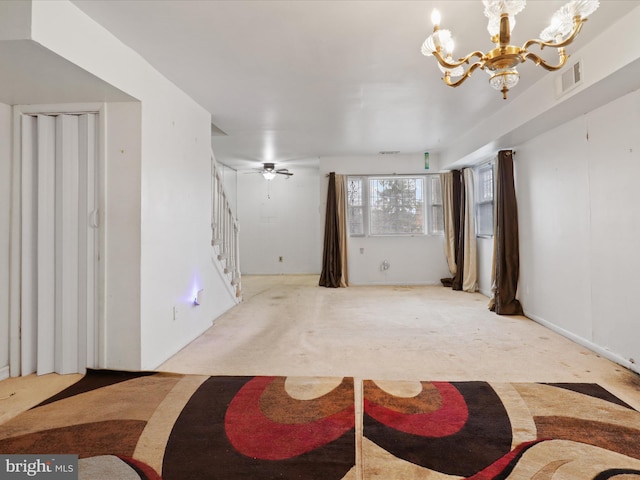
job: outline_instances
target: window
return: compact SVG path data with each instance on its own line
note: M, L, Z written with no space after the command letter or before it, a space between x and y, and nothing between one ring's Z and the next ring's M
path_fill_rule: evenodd
M443 204L441 189L441 184L439 175L433 175L429 177L430 189L430 203L429 203L431 211L430 222L430 229L429 233L433 235L442 234L444 233L444 227Z
M421 234L425 233L424 224L424 182L422 178L369 178L369 235L406 234Z
M437 234L442 233L442 203L439 176L435 175L423 176L375 176L347 177L348 220L350 236L412 235Z
M347 198L348 214L347 212L349 233L350 236L364 236L364 211L363 178L359 177L348 177L347 182Z
M477 222L477 236L486 237L494 236L494 205L493 201L494 197L494 166L493 162L488 162L478 167L475 172L477 180L476 218Z

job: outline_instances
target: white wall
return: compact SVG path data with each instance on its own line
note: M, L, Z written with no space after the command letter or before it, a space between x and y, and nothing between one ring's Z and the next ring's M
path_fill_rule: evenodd
M5 0L0 3L0 40L9 40L28 39L30 35L31 21L31 3L23 0Z
M104 345L100 350L103 357L100 363L114 369L131 369L140 364L140 350L141 333L139 317L140 308L141 216L141 197L140 193L141 171L140 159L141 117L141 104L136 102L108 104L106 110L106 132L108 139L106 146L106 162L102 167L106 189L102 191L103 219L101 226L101 249L105 261L103 265L104 271Z
M640 344L637 339L640 316L636 305L640 252L637 245L640 234L640 190L637 185L640 174L640 91L635 91L519 146L515 158L516 191L519 211L520 257L521 268L519 294L526 314L632 368L633 361L640 360Z
M444 253L444 236L399 236L397 237L348 237L348 256L349 282L353 285L385 284L389 285L430 284L440 284L440 278L450 277ZM321 189L320 187L321 236L324 234L324 216L328 183L326 176L330 171L339 174L421 174L438 172L438 156L431 155L429 170L425 170L423 154L398 154L396 155L376 155L352 157L320 158ZM383 271L380 267L384 260L388 261L390 268Z
M193 102L185 101L183 94L168 83L154 82L147 87L147 101L141 102L148 116L143 116L142 198L141 279L141 310L142 368L154 368L211 326L213 320L231 306L228 291L219 287L220 279L211 262L211 194L210 115ZM193 301L199 289L203 290L202 303L196 307ZM174 307L179 312L174 321Z
M119 149L117 142L108 144L107 171L116 182L107 184L108 221L117 223L117 232L108 238L107 277L105 307L107 314L107 367L128 369L152 369L196 337L235 302L211 262L210 225L210 114L150 66L147 62L68 1L38 1L32 3L32 38L41 45L140 101L139 111L130 113L139 117L139 125L134 127L135 136L121 137L128 147ZM203 304L194 310L191 304L195 288L204 288ZM134 107L121 105L113 107L112 111L122 113ZM120 178L120 174L129 170L134 173L131 179ZM110 129L127 128L111 123Z
M438 171L438 158L432 155L429 170L424 169L424 155L398 155L348 157L328 157L320 159L319 170L307 168L292 169L294 176L286 180L281 176L267 183L260 174L237 174L238 212L241 234L241 270L243 274L285 274L302 273L320 274L322 263L322 249L328 180L326 175L332 171L344 174L420 174ZM412 237L355 237L349 239L349 280L352 285L380 284L440 284L441 278L450 276L446 263L442 236L416 236ZM385 259L390 263L390 269L381 272L380 265Z
M269 182L258 173L241 173L237 175L238 195L238 218L240 226L240 266L243 274L319 274L321 269L322 241L323 231L320 227L319 202L319 177L317 168L301 167L289 169L294 175L288 178L278 176Z
M488 297L491 297L491 285L494 238L479 237L476 244L477 248L477 269L478 291Z
M10 106L0 103L0 138L5 140L0 142L0 379L8 377L9 353L9 247L10 217L10 203L11 153L11 127L12 111Z

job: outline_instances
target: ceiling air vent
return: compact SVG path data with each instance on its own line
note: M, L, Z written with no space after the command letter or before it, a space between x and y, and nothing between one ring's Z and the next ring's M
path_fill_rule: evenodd
M582 62L578 60L567 68L560 76L556 77L556 94L558 98L564 95L575 88L577 86L581 84L582 80Z

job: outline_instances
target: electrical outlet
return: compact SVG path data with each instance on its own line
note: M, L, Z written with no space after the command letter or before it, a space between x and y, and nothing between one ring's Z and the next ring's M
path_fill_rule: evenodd
M178 317L178 308L177 306L173 306L173 321L177 321Z

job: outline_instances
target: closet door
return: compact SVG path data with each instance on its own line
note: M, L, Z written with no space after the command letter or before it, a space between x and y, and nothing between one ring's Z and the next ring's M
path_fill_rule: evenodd
M97 229L97 163L96 114L60 114L56 115L24 115L22 119L22 215L21 374L77 373L95 365L96 299Z

